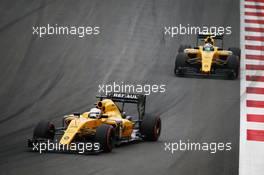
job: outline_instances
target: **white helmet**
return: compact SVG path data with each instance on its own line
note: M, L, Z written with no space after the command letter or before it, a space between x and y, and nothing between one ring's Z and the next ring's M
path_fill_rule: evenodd
M101 114L101 110L97 108L92 108L90 111L89 117L92 118L100 118Z

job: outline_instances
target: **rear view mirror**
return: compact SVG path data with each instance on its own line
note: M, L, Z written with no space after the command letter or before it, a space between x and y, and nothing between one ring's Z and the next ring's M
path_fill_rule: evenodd
M104 114L102 114L100 118L108 118L108 115Z
M74 112L73 115L76 116L80 116L81 115L80 112Z

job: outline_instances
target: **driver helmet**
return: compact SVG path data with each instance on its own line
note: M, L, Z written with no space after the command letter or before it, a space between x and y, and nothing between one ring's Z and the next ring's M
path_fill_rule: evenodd
M208 43L207 43L203 46L206 47L211 48L212 46L212 44Z
M89 114L90 118L100 118L101 114L102 113L100 109L97 108L93 108L91 109Z
M213 45L209 43L206 43L204 46L204 50L207 51L212 51L213 49Z

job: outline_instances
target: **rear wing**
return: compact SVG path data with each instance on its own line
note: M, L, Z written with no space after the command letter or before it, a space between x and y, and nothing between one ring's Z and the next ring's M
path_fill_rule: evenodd
M142 119L142 118L145 114L145 113L146 95L142 94L124 93L110 93L106 95L95 96L101 100L106 99L110 99L114 102L117 102L122 103L122 107L121 112L123 112L125 102L126 103L132 103L137 104L137 107L140 119Z
M105 95L95 96L101 100L106 99L110 99L115 102L119 102L132 103L141 103L146 101L146 95L141 94L125 93L110 93L107 95Z
M209 36L213 36L214 39L222 40L224 36L222 35L224 34L209 34L199 33L197 36L198 39L204 39L208 37Z
M221 41L221 46L223 49L223 44L224 46L223 41L224 35L222 34L213 34L203 33L199 33L197 36L197 40L196 45L198 46L200 40L205 39L209 36L212 36L214 40L218 40Z

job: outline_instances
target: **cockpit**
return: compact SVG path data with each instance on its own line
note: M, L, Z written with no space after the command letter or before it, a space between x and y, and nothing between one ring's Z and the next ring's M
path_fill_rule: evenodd
M206 43L203 48L204 51L214 51L214 48L212 44Z

